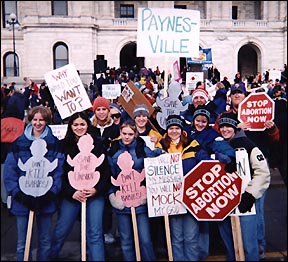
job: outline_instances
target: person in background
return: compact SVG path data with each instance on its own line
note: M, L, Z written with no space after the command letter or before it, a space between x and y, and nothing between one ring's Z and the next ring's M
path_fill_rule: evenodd
M110 101L103 97L99 96L93 101L93 109L94 115L92 118L92 132L95 136L103 138L103 146L107 151L112 140L120 136L119 125L115 124L111 116L110 107ZM104 220L103 218L104 228L104 236L106 244L113 244L116 240L112 233L113 223L112 210L108 198L107 194L105 199Z
M115 125L119 126L123 120L121 119L121 115L122 116L120 107L115 103L111 103L110 106L110 110L111 118L112 118Z
M273 143L277 143L280 139L279 130L275 122L271 120L267 120L264 124L265 130L263 131L249 131L250 122L238 123L237 127L242 129L247 137L254 142L267 159L269 165L269 151ZM266 248L265 229L264 205L266 192L265 191L259 200L261 204L259 204L259 208L256 213L258 224L258 231L259 253L261 253L261 256L264 257ZM233 85L232 84L230 98L231 96L231 104L230 109L226 111L226 112L233 113L237 120L239 104L246 98L247 94L245 83L241 82ZM213 127L219 133L219 128L218 123L221 116L224 112L223 112L217 118Z
M181 152L182 156L183 175L184 176L202 160L209 160L211 159L209 155L201 146L197 141L189 137L185 131L183 130L184 124L183 118L178 115L169 115L166 120L166 132L160 142L160 148L167 153L172 153ZM193 215L189 211L185 214L175 215L169 217L173 258L174 261L199 261L202 256L199 249L199 223Z
M62 152L61 144L57 138L52 134L52 130L49 126L52 117L50 109L42 106L35 106L28 111L28 119L29 122L21 136L16 139L11 146L4 163L4 182L7 193L7 195L12 197L12 200L10 212L16 216L17 230L17 242L16 261L23 261L28 223L29 215L29 211L34 211L37 219L38 244L37 255L37 261L49 261L49 250L51 242L51 236L52 216L56 211L58 206L57 196L61 190L62 183L61 178L63 171L64 155ZM30 163L32 159L35 165L48 162L56 164L53 170L47 168L47 166L40 168L29 167L31 174L40 171L47 176L47 180L51 178L52 184L48 191L44 194L36 197L24 193L20 187L20 180L28 179L27 173L24 170L26 162ZM30 248L29 261L33 260ZM37 160L42 153L44 160ZM19 167L19 163L23 163ZM38 147L34 146L36 143Z
M81 203L86 202L87 245L88 249L88 261L105 261L105 248L103 238L103 219L105 200L105 195L110 185L110 171L107 158L106 153L102 145L102 140L94 136L92 131L89 117L87 113L84 111L75 113L69 118L67 130L66 134L63 140L63 145L65 156L65 162L63 167L64 171L62 178L61 203L56 223L53 234L50 252L50 259L57 259L66 239L71 231L74 223L78 218L81 213ZM68 159L72 159L80 153L79 139L87 134L90 134L93 143L91 147L91 152L95 157L99 158L104 154L104 159L101 164L94 169L100 173L100 179L94 187L88 187L81 190L75 189L71 184L69 180L68 173L76 169L69 164Z
M117 180L118 176L125 172L120 162L118 161L123 153L128 152L131 157L131 162L127 158L124 166L132 164L131 168L135 171L134 174L139 175L144 168L144 158L157 156L161 154L161 150L152 150L146 145L144 140L139 136L135 122L132 120L127 120L120 126L120 137L112 141L108 153L109 164L111 169L113 178ZM112 186L109 192L109 199L112 206L112 210L116 213L117 219L118 231L120 236L121 246L124 261L136 261L136 256L134 240L132 223L131 208L125 206L122 200L116 197L115 193L120 188L116 186ZM146 261L154 261L156 259L150 233L150 221L148 215L147 200L147 196L141 196L140 203L135 209L137 220L137 225L139 240L141 260Z
M220 134L235 150L238 148L245 148L247 152L250 166L251 180L245 189L245 192L242 194L240 203L238 206L240 212L243 213L250 211L255 202L256 214L264 207L260 207L261 203L260 199L269 187L271 178L267 161L264 155L254 142L248 138L243 130L238 128L238 121L236 115L230 112L231 113L223 113L220 118L218 123ZM258 227L258 220L257 215L245 215L240 217L240 221L243 243L245 257L245 261L259 261L259 252L261 247L258 243L259 228ZM227 261L235 261L235 256L230 217L229 217L218 223L219 231L227 250Z

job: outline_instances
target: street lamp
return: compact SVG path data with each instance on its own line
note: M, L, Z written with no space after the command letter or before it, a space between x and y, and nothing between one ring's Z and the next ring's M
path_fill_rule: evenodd
M14 76L17 76L17 67L16 58L15 41L15 25L20 25L18 21L15 13L11 13L10 16L10 20L12 21L8 21L8 20L5 22L11 26L12 24L13 42L13 62Z

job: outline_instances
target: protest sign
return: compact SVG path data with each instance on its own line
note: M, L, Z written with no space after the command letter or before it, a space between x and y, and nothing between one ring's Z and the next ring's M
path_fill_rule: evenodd
M64 119L70 116L76 112L80 112L84 110L88 109L92 107L89 97L84 87L78 74L74 64L69 64L49 72L45 74L45 80L62 119Z
M115 99L120 96L121 92L121 88L120 84L103 84L102 87L102 96L106 98L107 99Z
M153 158L145 158L144 161L146 181L147 195L148 213L149 217L153 217L169 215L175 215L180 214L187 213L187 210L181 202L182 188L183 174L181 153L167 153Z
M148 8L138 8L137 46L137 56L140 57L154 56L183 57L188 57L197 56L199 52L200 19L200 12L196 10L173 9L167 8L152 8L154 9Z

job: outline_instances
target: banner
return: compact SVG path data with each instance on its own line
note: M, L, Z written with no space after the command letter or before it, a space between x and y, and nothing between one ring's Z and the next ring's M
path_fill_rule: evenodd
M203 49L199 50L199 52L198 56L192 57L193 58L189 57L187 59L187 64L213 64L212 59L212 53L211 48L207 49Z

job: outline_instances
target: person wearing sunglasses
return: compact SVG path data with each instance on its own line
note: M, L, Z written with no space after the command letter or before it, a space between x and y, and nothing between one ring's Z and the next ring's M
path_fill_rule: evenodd
M113 120L114 124L118 126L122 122L122 118L120 107L115 103L111 103L110 106L110 111L111 117Z

